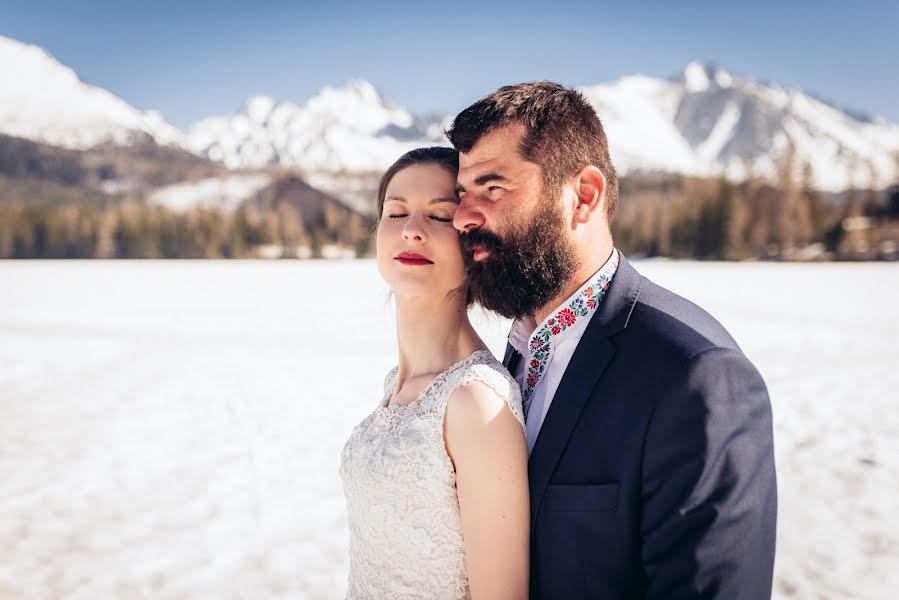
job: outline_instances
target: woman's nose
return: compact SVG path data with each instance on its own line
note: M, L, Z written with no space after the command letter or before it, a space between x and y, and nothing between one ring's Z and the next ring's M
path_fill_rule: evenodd
M425 231L420 216L412 214L406 221L403 231L403 239L407 241L424 241L426 237Z

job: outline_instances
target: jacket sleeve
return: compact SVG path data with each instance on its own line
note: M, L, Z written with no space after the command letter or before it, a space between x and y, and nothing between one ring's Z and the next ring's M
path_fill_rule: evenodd
M642 562L647 582L647 598L755 600L770 597L774 563L776 516L776 488L771 407L765 384L756 369L739 350L715 347L690 358L685 368L680 369L657 403L647 429L643 452L641 525L643 540Z

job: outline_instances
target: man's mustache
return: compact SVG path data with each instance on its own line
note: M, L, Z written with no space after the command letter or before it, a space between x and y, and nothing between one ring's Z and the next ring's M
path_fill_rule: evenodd
M475 229L460 235L460 244L464 250L470 251L479 246L491 252L499 248L503 245L503 240L494 233L480 229Z

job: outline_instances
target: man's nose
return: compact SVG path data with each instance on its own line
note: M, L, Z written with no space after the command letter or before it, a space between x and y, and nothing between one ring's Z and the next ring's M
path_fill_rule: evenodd
M485 220L483 213L476 208L474 203L463 198L460 202L454 215L453 222L454 227L460 232L465 233L478 228L484 224Z

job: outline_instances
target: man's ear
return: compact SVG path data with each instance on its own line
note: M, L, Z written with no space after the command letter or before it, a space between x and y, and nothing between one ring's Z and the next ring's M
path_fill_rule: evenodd
M593 165L587 165L576 174L574 180L574 188L577 197L577 201L574 212L574 223L586 223L598 216L603 217L606 184L606 180L600 169Z

